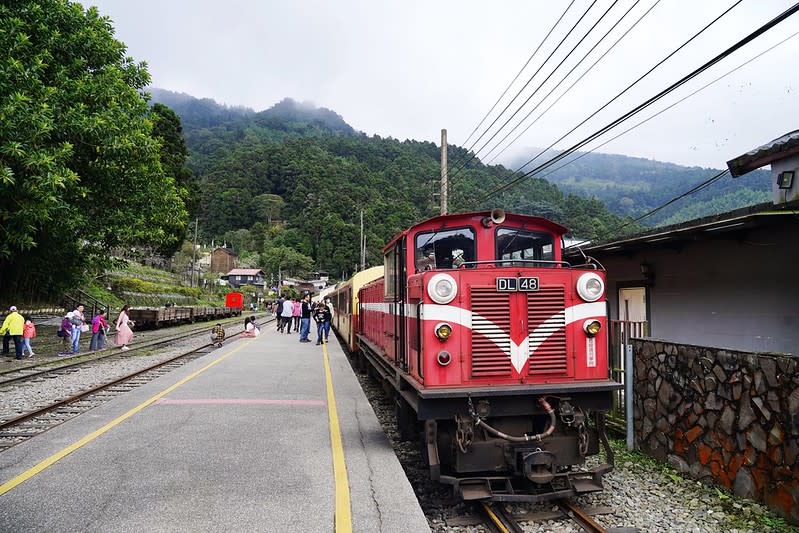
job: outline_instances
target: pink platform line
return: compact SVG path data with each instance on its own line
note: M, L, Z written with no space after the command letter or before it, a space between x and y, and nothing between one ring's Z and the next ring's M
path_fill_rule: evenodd
M190 405L221 405L225 404L230 405L294 405L317 406L325 406L327 402L320 400L310 400L266 399L173 399L161 398L154 403L159 404Z

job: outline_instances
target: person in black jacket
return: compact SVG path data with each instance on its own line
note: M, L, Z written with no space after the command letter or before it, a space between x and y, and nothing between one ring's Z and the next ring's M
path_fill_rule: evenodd
M320 302L316 307L314 312L313 317L317 325L317 341L316 345L320 345L324 342L327 342L327 338L329 335L330 322L332 317L330 310L324 302Z
M310 323L314 308L310 300L310 294L305 294L302 299L301 304L300 327L300 342L307 343L305 342L310 342L309 336L310 330Z

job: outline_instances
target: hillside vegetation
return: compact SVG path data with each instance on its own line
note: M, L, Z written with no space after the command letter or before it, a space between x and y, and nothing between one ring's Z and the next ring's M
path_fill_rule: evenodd
M718 173L719 169L688 167L641 158L620 155L577 152L564 160L573 162L547 175L546 179L555 184L566 193L598 198L614 213L625 216L637 217L644 214L689 190ZM659 226L677 223L767 201L771 198L770 171L760 169L735 179L727 176L693 195L677 202L641 221L644 226ZM529 158L516 157L509 162L514 170L525 163ZM559 152L550 151L540 158L539 162L544 161ZM531 158L541 150L530 148Z
M402 229L438 213L439 147L432 143L370 136L355 131L331 110L315 108L286 99L264 112L221 106L209 101L152 89L153 100L165 104L181 116L189 157L187 164L197 175L202 200L199 208L200 230L206 241L213 238L231 243L236 248L261 253L261 267L271 268L282 261L278 256L291 249L305 257L305 270L322 269L339 278L352 271L359 262L360 215L363 210L369 265L382 263L381 246ZM532 179L498 197L484 198L487 192L513 178L511 172L501 166L486 166L475 159L453 175L449 200L451 213L500 207L507 210L547 216L570 228L575 236L592 239L610 237L626 220L608 211L599 200L565 194L547 180ZM448 147L450 161L469 159L464 149L452 145ZM301 269L302 259L293 266Z

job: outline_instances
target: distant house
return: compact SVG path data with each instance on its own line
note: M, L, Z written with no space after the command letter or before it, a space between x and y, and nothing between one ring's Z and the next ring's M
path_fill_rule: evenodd
M236 268L237 253L236 255L233 250L225 247L216 247L211 254L210 271L213 272L225 273Z
M238 288L244 285L252 285L261 289L263 289L265 284L264 273L261 269L232 269L223 278L227 279L231 287Z

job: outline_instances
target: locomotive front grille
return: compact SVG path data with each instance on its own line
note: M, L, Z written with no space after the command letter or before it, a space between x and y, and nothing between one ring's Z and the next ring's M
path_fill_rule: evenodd
M512 368L510 359L506 353L510 351L510 295L506 293L498 293L494 287L471 287L472 329L472 377L509 376Z
M562 374L567 372L567 342L565 325L565 303L564 288L559 286L542 287L539 291L527 293L527 312L530 352L528 370L529 375L554 374Z

